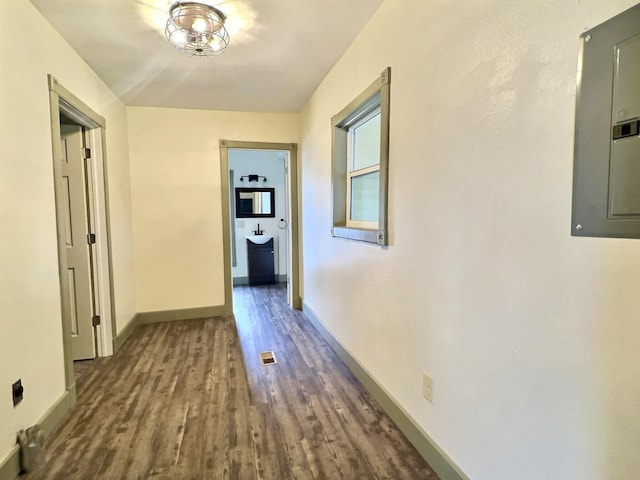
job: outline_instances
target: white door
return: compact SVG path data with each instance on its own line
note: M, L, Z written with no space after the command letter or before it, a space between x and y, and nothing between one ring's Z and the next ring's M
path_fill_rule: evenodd
M71 327L73 356L74 360L95 358L95 347L93 317L93 291L88 230L89 223L87 185L84 152L83 132L81 127L63 125L61 129L62 159L62 171L65 194L65 208L66 243L70 304L71 308L69 321Z

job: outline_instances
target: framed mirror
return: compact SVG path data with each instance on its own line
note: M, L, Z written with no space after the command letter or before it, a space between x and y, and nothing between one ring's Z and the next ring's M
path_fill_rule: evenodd
M236 218L269 217L275 217L275 188L248 188L235 188L235 196Z

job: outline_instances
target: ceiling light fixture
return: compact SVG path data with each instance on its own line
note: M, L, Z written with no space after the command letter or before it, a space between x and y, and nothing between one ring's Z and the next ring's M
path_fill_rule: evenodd
M229 35L224 25L226 17L220 10L212 6L196 2L177 2L171 6L165 30L165 34L168 40L174 45L176 49L191 56L214 56L223 53L229 44Z

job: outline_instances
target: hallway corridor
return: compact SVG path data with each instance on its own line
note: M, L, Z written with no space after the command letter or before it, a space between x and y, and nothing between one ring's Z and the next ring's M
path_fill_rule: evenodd
M259 287L238 287L234 289L235 319L230 317L141 325L113 358L98 359L95 366L78 379L78 403L62 426L53 434L47 449L47 463L41 472L23 477L27 479L236 479L240 480L347 479L434 480L438 478L302 314L287 307L282 285ZM273 350L277 364L260 365L258 353Z

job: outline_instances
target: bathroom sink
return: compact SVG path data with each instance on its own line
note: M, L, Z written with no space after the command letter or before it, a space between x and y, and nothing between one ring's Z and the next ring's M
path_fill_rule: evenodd
M246 236L246 238L250 241L255 244L264 244L266 243L273 238L272 235L252 235L250 236Z

